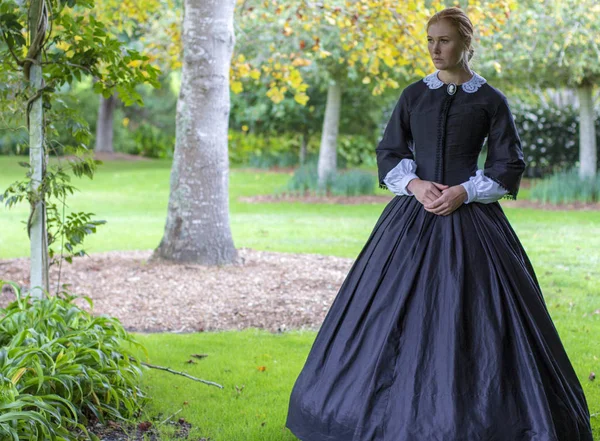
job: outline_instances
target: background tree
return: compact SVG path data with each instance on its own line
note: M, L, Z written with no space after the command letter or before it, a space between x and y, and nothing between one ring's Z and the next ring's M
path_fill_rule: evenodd
M397 89L400 85L398 79L409 81L422 76L431 68L426 49L424 28L428 17L446 5L440 1L425 2L419 1L399 2L392 0L336 0L325 2L298 0L286 2L239 1L238 17L241 30L239 46L232 68L235 80L232 84L234 92L243 91L243 78L260 79L271 87L267 94L277 103L289 91L299 103L306 103L308 99L302 69L315 63L322 77L328 81L328 92L319 158L319 182L324 183L327 175L336 170L336 147L343 90L349 78L358 78L377 96L387 88ZM484 35L498 30L507 17L513 1L474 1L464 5L474 23Z
M148 61L159 67L163 75L168 75L171 71L180 67L181 63L179 59L180 37L181 0L132 0L125 2L118 0L104 0L95 5L93 11L85 11L86 15L92 13L101 19L107 26L107 31L112 38L117 39L123 43L125 47L138 51L143 55L148 57ZM113 140L114 128L114 112L119 102L117 94L113 94L108 97L100 96L96 127L95 152L114 152Z
M495 33L488 38L481 40L485 48L483 52L486 75L515 84L544 88L573 88L578 93L580 144L579 151L579 178L592 177L597 173L597 150L595 128L595 115L593 101L593 92L600 79L600 21L597 17L600 13L600 3L590 0L547 0L519 2L519 8L510 18L501 32Z
M233 243L229 222L229 195L228 123L230 106L229 93L229 79L230 63L235 40L233 22L235 0L185 0L182 38L183 52L182 80L177 108L176 131L176 144L171 174L170 192L167 218L164 235L153 257L183 262L194 262L202 264L225 264L237 261L237 252Z
M85 212L71 218L71 224L60 220L56 204L51 204L48 197L53 196L63 201L67 194L73 192L74 187L68 183L69 178L61 167L47 171L48 135L55 136L53 123L57 118L82 121L72 109L60 109L60 103L52 100L54 90L90 74L97 79L93 89L108 96L116 89L127 104L139 101L139 95L135 90L135 85L145 82L156 84L157 70L146 63L147 59L135 51L123 51L120 43L107 35L103 24L92 15L85 17L77 12L94 6L93 0L42 0L20 1L4 0L0 3L1 57L0 83L4 85L0 90L0 104L12 118L8 122L17 127L24 116L29 134L30 163L23 164L30 169L26 180L14 184L0 197L10 206L24 199L28 200L31 208L27 228L31 243L30 287L33 296L43 297L43 290L49 291L48 269L49 265L49 245L55 237L49 236L48 208L52 208L52 220L62 232L70 230L74 235L66 243L67 248L78 242L74 237L96 228ZM91 177L96 163L92 161L71 162L71 170L78 176L85 174ZM85 135L73 124L73 137L83 142ZM80 153L86 149L83 143L72 153Z

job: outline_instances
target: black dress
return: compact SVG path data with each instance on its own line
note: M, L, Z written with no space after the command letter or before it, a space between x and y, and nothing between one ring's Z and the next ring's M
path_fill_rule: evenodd
M464 204L447 217L428 212L414 196L396 196L386 205L367 241L347 275L322 324L290 396L286 425L301 441L593 441L588 407L584 393L551 319L530 260L498 202ZM376 151L380 186L384 187L383 178L403 158L415 159L419 178L456 186L475 175L478 156L487 135L488 149L484 173L509 191L504 197L516 199L524 164L519 137L505 96L486 82L469 91L459 85L452 94L438 83L414 82L403 91Z

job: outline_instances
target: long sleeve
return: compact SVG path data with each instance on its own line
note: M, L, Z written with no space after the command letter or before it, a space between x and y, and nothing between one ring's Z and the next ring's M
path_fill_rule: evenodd
M516 199L519 188L522 175L526 165L523 154L521 143L512 114L505 96L501 94L501 101L491 119L490 129L488 137L488 151L484 167L484 175L490 178L503 187L507 192L506 197L512 199Z
M476 171L476 176L472 176L469 180L461 184L467 192L468 198L464 203L466 204L474 202L487 203L491 203L500 199L506 195L509 192L492 179L485 176L482 169Z
M393 111L390 119L385 129L383 136L376 149L378 172L379 188L388 188L385 179L389 172L393 169L404 159L409 159L414 160L413 152L409 146L412 141L412 135L410 129L409 115L406 88L402 93Z
M384 180L384 183L390 191L397 195L404 195L413 196L413 194L407 187L408 183L413 179L418 177L415 173L417 169L417 165L414 160L405 158L387 174Z

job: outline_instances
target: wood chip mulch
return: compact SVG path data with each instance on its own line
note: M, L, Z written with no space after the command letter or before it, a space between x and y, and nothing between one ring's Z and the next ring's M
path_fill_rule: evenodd
M75 259L72 265L63 262L61 283L68 283L70 293L90 296L94 303L94 313L117 317L128 330L143 332L189 332L244 329L252 326L279 333L290 329L318 329L351 266L353 259L313 254L296 254L253 250L248 248L237 248L243 264L217 267L185 264L179 265L162 261L149 261L152 251L123 251L100 253ZM29 258L0 260L0 279L16 282L23 287L29 284ZM11 289L5 285L0 296L0 307L15 299ZM56 292L58 269L53 266L50 272L52 292ZM85 301L78 299L76 304L89 310Z

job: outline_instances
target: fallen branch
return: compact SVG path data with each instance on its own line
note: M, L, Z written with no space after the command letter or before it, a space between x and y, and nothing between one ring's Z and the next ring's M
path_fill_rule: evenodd
M141 364L148 367L153 369L162 370L173 374L180 375L195 381L202 382L206 384L216 386L223 389L223 386L217 383L206 380L200 379L192 376L186 373L173 370L167 367L158 366L142 362L141 361Z

